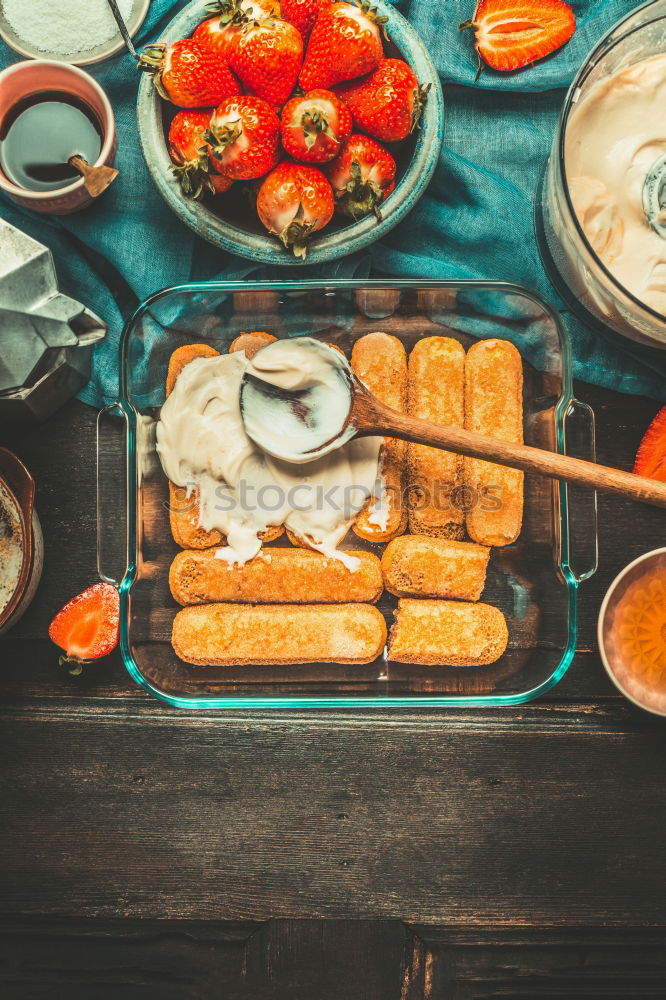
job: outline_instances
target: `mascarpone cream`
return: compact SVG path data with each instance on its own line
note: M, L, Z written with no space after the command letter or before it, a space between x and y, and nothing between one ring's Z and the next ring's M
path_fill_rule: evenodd
M639 62L595 83L574 108L569 118L565 141L565 164L569 187L576 215L595 253L618 282L638 299L658 313L666 314L666 243L649 221L644 208L643 191L647 177L656 161L666 153L666 53Z

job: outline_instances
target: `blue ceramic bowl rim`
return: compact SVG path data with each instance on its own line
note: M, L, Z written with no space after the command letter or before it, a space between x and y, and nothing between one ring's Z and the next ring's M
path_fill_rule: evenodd
M373 215L335 232L316 237L309 248L306 263L315 264L345 256L366 247L386 234L402 220L422 196L436 168L443 139L443 96L438 74L423 44L405 18L384 0L374 0L373 5L388 18L387 28L390 39L413 69L421 84L431 84L410 163L382 208L382 221L378 223ZM200 236L217 246L251 260L269 264L292 265L298 261L273 237L243 231L214 215L203 205L183 197L177 181L170 171L171 164L164 137L162 123L162 101L147 74L140 82L137 106L137 117L140 140L147 167L159 192L176 215ZM205 16L208 0L193 0L167 25L159 40L168 44L188 35Z

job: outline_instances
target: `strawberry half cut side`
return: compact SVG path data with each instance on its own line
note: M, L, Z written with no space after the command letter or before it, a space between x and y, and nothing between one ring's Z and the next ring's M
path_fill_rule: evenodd
M471 28L475 31L477 52L490 67L498 71L507 72L522 68L552 53L566 43L574 33L576 26L575 16L571 8L562 0L481 0L472 19L460 25L461 29Z
M49 626L49 638L64 651L65 655L60 657L60 664L70 664L69 672L74 675L81 673L84 664L88 661L98 659L111 653L118 643L119 629L119 597L117 589L109 583L97 583L71 599L56 615Z
M651 479L666 482L666 405L657 414L649 426L639 445L633 470L635 474Z

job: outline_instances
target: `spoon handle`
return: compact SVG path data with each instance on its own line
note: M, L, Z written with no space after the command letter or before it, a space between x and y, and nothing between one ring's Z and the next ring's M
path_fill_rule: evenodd
M107 0L110 7L121 35L128 50L134 59L138 61L139 57L134 46L125 22L123 17L117 5L116 0Z
M530 446L511 443L459 428L439 425L396 412L373 399L370 407L363 407L363 418L355 424L360 435L380 435L393 437L419 444L441 448L456 453L477 458L608 492L620 494L651 505L666 508L666 484L612 468Z

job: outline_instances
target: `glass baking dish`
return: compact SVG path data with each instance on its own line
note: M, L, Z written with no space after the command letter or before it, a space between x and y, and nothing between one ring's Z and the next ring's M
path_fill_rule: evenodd
M170 642L171 623L178 609L169 592L167 571L177 550L169 528L167 483L155 450L155 426L165 395L165 378L170 354L182 344L208 342L222 353L240 332L264 330L281 337L308 335L339 345L349 355L354 339L376 329L399 336L408 350L421 338L438 334L456 338L466 348L479 339L498 337L515 342L524 359L524 429L526 443L594 459L594 419L590 408L572 398L570 349L557 315L534 292L506 283L404 281L256 282L215 282L185 285L156 293L139 308L123 332L120 348L120 399L101 413L98 431L98 552L100 575L119 584L121 607L120 647L127 670L139 685L167 704L190 708L329 708L495 706L527 702L553 686L565 673L575 653L577 587L596 570L596 497L541 477L526 475L524 527L516 544L492 552L483 600L497 606L506 615L510 637L506 653L492 666L468 668L432 667L392 663L382 657L368 665L321 664L225 668L192 666L177 659ZM378 606L391 625L396 599L385 593ZM126 467L126 503L118 503L122 462ZM345 548L374 548L351 534Z

